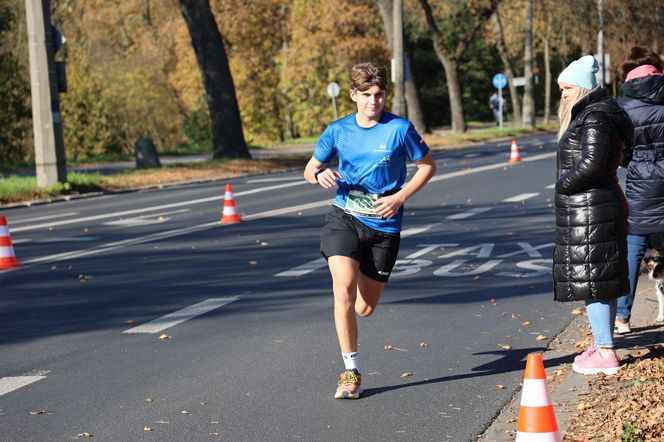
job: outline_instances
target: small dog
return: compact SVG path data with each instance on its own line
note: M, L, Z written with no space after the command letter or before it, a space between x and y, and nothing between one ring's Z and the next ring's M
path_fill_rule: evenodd
M656 281L656 291L658 303L658 315L655 321L659 323L664 322L664 256L649 256L644 258L643 262L649 278L650 279Z

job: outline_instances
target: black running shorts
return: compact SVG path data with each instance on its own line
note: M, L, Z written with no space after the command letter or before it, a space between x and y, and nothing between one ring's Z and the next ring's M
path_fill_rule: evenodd
M387 282L397 258L400 242L400 234L383 232L372 229L363 224L353 216L345 213L342 209L336 206L332 206L326 216L326 223L321 233L321 244L320 249L321 253L326 259L332 256L344 256L352 258L360 263L360 271L369 278L381 282Z

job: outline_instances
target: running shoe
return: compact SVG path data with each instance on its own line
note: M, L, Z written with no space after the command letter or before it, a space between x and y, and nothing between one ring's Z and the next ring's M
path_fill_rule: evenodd
M619 334L623 334L630 333L631 329L629 321L622 321L621 319L617 318L616 317L615 324L615 332Z
M601 355L599 350L591 354L586 358L580 361L575 361L572 366L574 371L580 374L589 375L593 375L601 373L607 375L616 375L620 368L620 365L615 352L610 353L609 355L605 357Z
M361 384L361 374L355 369L347 370L340 374L340 378L338 382L338 386L335 395L335 399L358 399L362 391Z
M587 358L597 351L597 348L594 343L591 343L581 354L577 355L574 359L574 362L577 363Z

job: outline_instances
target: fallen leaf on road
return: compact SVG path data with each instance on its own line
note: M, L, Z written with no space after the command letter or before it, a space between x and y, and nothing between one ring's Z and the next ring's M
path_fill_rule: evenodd
M497 388L502 390L505 389L505 386L501 384L499 384L498 383Z
M160 340L167 340L172 338L173 337L169 335L164 333L165 334L161 334L159 337Z
M481 276L479 275L476 276L472 279L476 280L480 280L481 278Z
M512 348L512 346L508 344L499 344L501 349L506 350L511 350Z
M591 407L590 404L582 402L580 402L577 407L577 410L583 410L587 409Z
M490 300L491 304L496 305L497 305L497 303L496 299L493 298Z
M144 399L144 401L150 403L148 402L152 402L155 400L152 398L148 397Z
M400 347L395 347L391 345L385 345L384 348L386 350L393 350L405 352L407 351L407 349L399 348Z
M428 346L429 345L425 342L421 342L420 345L421 348L427 348Z
M163 216L159 216L158 219L159 222L163 222L167 219Z
M87 432L82 432L84 433L79 433L79 434L73 437L73 439L78 439L82 437L89 438L93 437L93 435L91 433Z
M29 411L30 415L36 415L47 414L51 414L45 409L37 411Z
M400 377L403 378L413 376L413 373L409 372L405 372L403 373L402 373Z
M261 242L260 243L261 246L265 246L269 245L269 243L265 241Z
M143 430L146 432L149 432L153 431L153 428L146 426L145 426Z
M547 336L543 335L538 335L535 339L539 341L548 339Z
M530 325L530 321L525 321L520 324L524 326Z
M181 414L186 415L190 414L189 413L187 410L183 410L182 409Z
M248 262L250 265L256 265L257 263L257 261L253 260L252 260Z
M127 320L126 323L129 324L134 324L138 322L137 320L131 319L129 320Z
M575 316L582 315L584 314L583 309L579 308L576 308L571 311L572 316L573 315L577 315Z

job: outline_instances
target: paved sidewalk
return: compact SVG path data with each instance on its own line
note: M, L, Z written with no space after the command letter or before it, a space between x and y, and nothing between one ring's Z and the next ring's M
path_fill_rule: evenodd
M577 408L580 402L589 402L588 398L593 396L588 382L594 377L577 374L570 369L575 355L581 352L583 348L575 348L575 344L585 340L589 342L593 339L588 336L590 329L585 314L576 317L566 329L552 343L543 356L547 377L561 437L563 438L572 420L578 412ZM664 342L664 324L657 324L653 322L657 315L658 305L654 282L649 279L644 274L640 278L631 320L632 333L614 336L619 357L640 349L646 348ZM515 440L521 396L520 389L511 402L504 408L491 426L478 440L485 442L503 442ZM582 307L583 303L569 303L570 312L577 307Z

